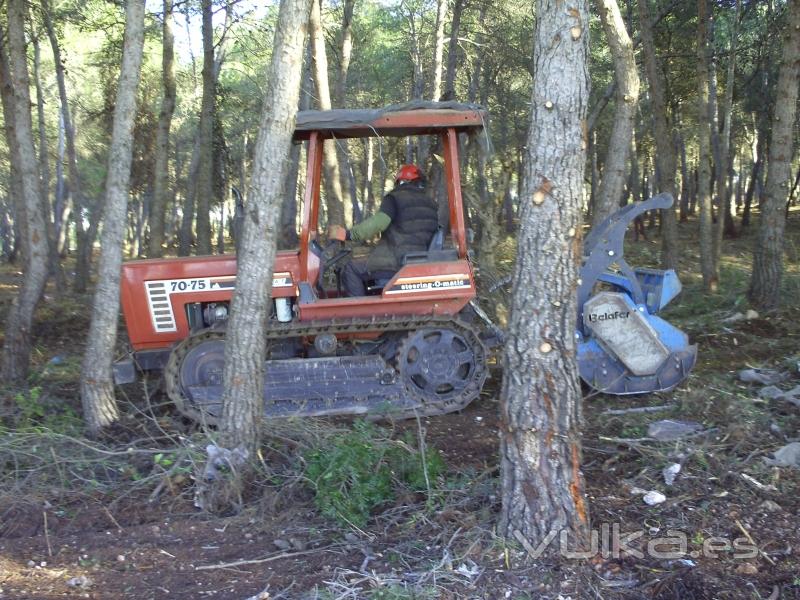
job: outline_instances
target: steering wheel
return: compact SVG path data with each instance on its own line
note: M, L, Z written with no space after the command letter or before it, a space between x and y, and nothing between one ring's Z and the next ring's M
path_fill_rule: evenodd
M310 242L310 248L312 252L320 258L321 265L317 282L317 286L320 297L325 298L327 297L324 287L324 280L327 273L332 269L336 269L337 289L341 291L341 278L339 264L352 253L351 249L346 247L344 242L336 240L328 240L324 246L315 239Z

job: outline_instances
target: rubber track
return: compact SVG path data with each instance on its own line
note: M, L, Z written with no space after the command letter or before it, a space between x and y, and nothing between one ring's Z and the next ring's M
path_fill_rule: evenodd
M411 334L419 329L440 328L449 328L460 334L470 345L475 355L476 366L473 381L475 385L466 387L460 395L446 400L432 401L408 385L405 390L419 406L413 409L405 409L386 415L397 420L420 416L435 416L463 409L478 396L488 374L487 362L489 351L474 327L455 317L443 316L336 319L328 321L297 322L281 323L273 321L268 324L265 341L302 337L313 337L324 333L345 334L405 332ZM181 413L195 421L215 425L218 421L191 404L181 391L179 368L183 357L196 345L208 339L224 336L225 326L220 326L199 331L187 337L174 347L164 371L167 393ZM304 416L302 411L298 410L297 416ZM265 411L265 417L270 418L269 413Z

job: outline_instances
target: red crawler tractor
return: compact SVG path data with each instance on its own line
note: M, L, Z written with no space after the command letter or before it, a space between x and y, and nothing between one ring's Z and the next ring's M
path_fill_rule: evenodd
M468 256L458 152L458 134L479 132L487 117L481 109L461 105L445 104L408 109L307 111L298 115L294 141L307 141L307 171L299 249L277 253L272 286L273 309L269 322L265 371L265 417L384 413L399 417L440 414L461 409L478 396L487 376L488 343L491 338L470 306L476 295L473 267ZM367 297L345 297L327 283L326 272L338 268L345 252L332 252L318 243L323 142L328 138L437 135L442 148L444 177L449 201L449 230L435 233L427 251L405 255L401 269L387 280L371 282ZM122 306L132 350L131 357L114 365L117 383L134 381L136 370L164 370L167 393L182 412L191 418L212 423L221 414L222 372L226 321L236 279L236 257L229 255L132 261L123 265Z
M502 336L475 303L476 291L473 267L468 253L458 156L458 134L481 132L487 115L479 108L448 103L374 110L309 111L298 114L295 141L307 140L307 173L299 249L277 253L272 284L273 309L268 327L264 406L267 417L378 413L400 418L416 415L435 415L462 409L479 395L488 373L489 347ZM436 135L441 147L449 210L449 231L438 228L426 251L404 255L401 268L388 279L372 281L367 296L347 297L327 283L326 273L337 270L347 252L335 252L336 241L324 248L318 243L323 142L328 138ZM586 237L579 285L575 335L580 374L586 384L601 392L623 395L671 390L688 376L696 361L696 346L690 345L687 335L656 315L682 291L675 271L632 268L624 259L624 234L630 222L647 210L670 209L674 199L663 193L644 202L628 205L602 222ZM134 381L137 370L164 370L167 393L184 415L211 423L221 414L222 380L226 321L236 278L235 256L216 256L128 262L123 268L122 304L133 355L114 366L118 383Z

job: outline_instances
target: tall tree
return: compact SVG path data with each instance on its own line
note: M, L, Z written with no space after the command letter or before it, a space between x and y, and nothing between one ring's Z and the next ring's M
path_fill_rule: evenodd
M114 393L112 363L116 341L122 256L125 231L132 157L133 129L136 112L137 90L140 77L143 49L145 0L126 0L125 29L122 59L113 117L112 137L109 152L106 182L104 220L101 242L101 253L98 268L98 280L95 291L91 320L81 377L81 394L86 425L90 432L95 433L116 421L119 415Z
M715 270L718 278L719 274L723 239L727 224L732 223L731 205L732 191L729 185L729 167L732 163L731 150L731 123L733 115L733 95L738 37L740 6L740 0L735 0L735 4L729 49L725 93L721 113L723 121L723 128L719 145L719 154L715 161L716 173L716 196L719 212L715 231L713 248Z
M791 162L794 146L794 128L797 114L798 84L800 64L800 0L788 0L787 5L787 23L784 32L783 54L778 77L775 108L767 171L766 198L762 205L758 236L755 243L753 267L749 291L749 299L756 306L766 309L774 309L780 305L780 292L783 270L783 252L786 208L791 180Z
M328 76L328 65L324 34L322 26L320 0L315 0L312 4L309 25L310 29L309 33L312 49L313 77L317 93L318 106L320 110L330 110L332 106ZM342 186L337 157L336 144L335 140L325 140L324 145L323 167L328 224L344 225L345 221Z
M174 63L174 35L172 29L173 0L163 0L162 46L162 85L163 93L156 137L156 146L153 200L150 212L149 257L159 257L163 255L165 211L169 193L169 143L171 124L176 102L176 85Z
M574 333L578 271L581 255L580 231L586 149L585 128L589 78L587 65L589 16L585 0L537 0L534 46L534 69L531 124L528 136L524 190L520 198L520 225L518 245L501 399L501 428L502 506L500 531L508 537L524 537L535 546L564 529L580 545L588 540L588 514L581 471L581 445L579 427L581 398Z
M716 291L718 281L714 274L712 216L710 155L709 88L708 0L698 0L697 53L698 109L697 117L698 125L698 200L700 207L700 255L703 284L705 291Z
M220 430L223 446L246 449L253 458L259 444L259 427L263 402L263 372L265 357L264 341L270 298L269 291L275 257L281 201L288 167L288 158L298 104L303 51L311 4L316 4L316 0L281 0L272 57L267 74L267 82L243 227L236 284L227 334L224 370L224 402Z
M432 67L432 81L430 97L432 101L438 101L441 95L442 77L442 71L444 54L445 24L447 13L447 0L436 0L437 11L436 16L434 40L434 51Z
M613 57L616 87L616 96L614 120L605 161L603 175L597 200L593 208L592 217L593 225L597 225L617 209L621 200L626 177L627 160L635 123L640 83L631 40L622 17L616 0L597 0L597 6L607 41Z
M27 255L25 272L21 288L13 302L7 318L2 360L2 377L8 382L23 382L28 374L31 346L30 333L34 311L40 300L47 280L48 266L48 242L45 220L42 209L39 173L33 138L33 128L31 112L30 81L28 72L24 33L26 8L24 0L7 0L8 20L8 55L10 71L10 80L13 96L10 115L6 113L6 119L12 119L14 126L14 138L19 151L10 155L20 161L16 169L19 179L19 187L23 197Z
M676 199L676 173L677 163L667 108L665 77L656 50L653 32L653 20L650 8L650 0L638 0L638 7L640 27L640 36L644 58L645 69L648 81L653 115L654 136L657 148L656 159L658 170L657 186L660 192L668 192ZM661 215L662 229L662 266L666 269L677 269L679 256L677 222L674 207L663 210Z
M198 136L199 152L199 167L197 172L196 213L197 254L204 255L211 254L210 202L214 195L214 174L215 154L213 128L215 115L216 81L214 74L214 52L212 15L212 0L202 0L202 32L203 54L202 81L203 89L202 94Z

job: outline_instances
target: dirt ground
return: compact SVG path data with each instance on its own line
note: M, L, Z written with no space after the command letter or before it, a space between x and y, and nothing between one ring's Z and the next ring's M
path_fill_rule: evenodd
M0 599L92 598L97 600L190 598L395 599L655 598L659 599L800 598L800 470L769 465L765 459L783 445L800 438L800 408L786 401L759 398L760 386L738 381L737 372L749 367L772 368L787 374L782 389L800 385L800 309L790 300L782 311L738 320L729 318L748 309L744 298L751 240L742 237L727 243L720 292L706 297L700 293L696 257L687 252L682 277L686 290L664 317L685 330L699 347L698 365L689 380L670 393L630 397L588 395L584 407L584 471L593 527L599 532L605 556L582 559L529 559L519 543L498 538L493 532L500 506L497 423L500 372L496 370L481 399L462 412L421 422L427 445L443 452L448 473L435 483L436 498L410 493L375 512L365 528L343 527L321 516L297 466L296 452L326 428L348 429L348 419L268 424L264 455L265 475L246 498L244 510L236 516L212 517L195 508L190 469L181 468L198 455L202 435L170 409L154 381L122 389L123 423L103 440L85 440L80 434L77 376L83 336L87 326L88 298L47 298L38 315L31 391L3 390L17 405L16 429L0 431ZM676 418L701 424L702 431L686 439L656 443L646 435L649 422ZM796 298L800 289L798 259L800 212L791 213L786 298ZM627 246L631 264L652 263L658 251L657 238ZM666 537L683 543L680 556L665 558L646 551L649 542ZM18 276L5 264L0 275L0 303L5 313ZM603 533L617 529L631 535L620 553L605 547ZM676 462L682 466L674 483L666 486L661 469ZM650 507L642 500L644 491L662 491L667 501ZM391 435L419 434L417 422L400 424ZM681 225L688 249L697 224ZM643 407L662 407L652 412L610 412Z

